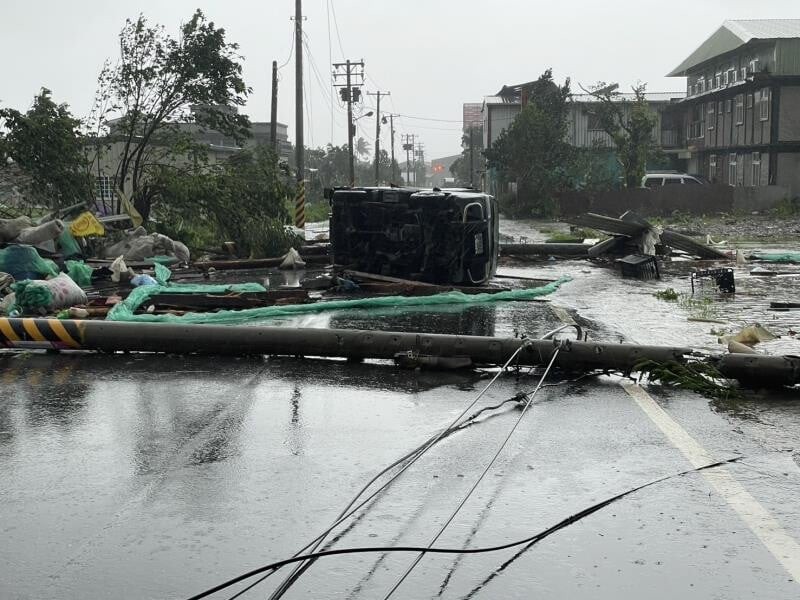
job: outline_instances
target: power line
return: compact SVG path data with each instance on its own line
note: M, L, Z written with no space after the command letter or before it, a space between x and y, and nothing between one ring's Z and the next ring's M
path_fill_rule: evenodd
M546 529L523 539L493 546L466 548L444 548L413 546L358 547L335 549L295 556L259 567L191 597L187 600L200 600L243 581L267 571L271 572L286 565L331 556L352 554L396 552L447 554L480 554L501 551L525 545L531 547L557 532L579 521L624 498L644 489L672 479L734 463L744 458L738 456L733 458L715 462L657 478L600 501L571 515Z
M491 459L475 482L452 513L426 547L431 548L450 524L466 503L497 460L521 422L532 403L533 399L542 386L554 364L562 346L558 346L553 353L552 357L537 386L532 393L527 395L527 401L513 426ZM424 553L420 553L383 599L388 600L423 558Z
M333 16L334 24L339 46L341 53L342 60L344 60L345 54L343 47L338 25L335 8L334 2L333 0L329 0L329 4L331 9L331 13Z

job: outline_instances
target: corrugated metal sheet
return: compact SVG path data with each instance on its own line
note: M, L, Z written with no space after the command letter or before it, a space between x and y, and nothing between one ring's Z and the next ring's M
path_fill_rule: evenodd
M800 38L794 38L792 39L782 39L777 41L776 48L776 56L775 75L800 75Z
M755 39L777 39L800 38L800 19L769 19L765 20L728 20L708 38L676 68L666 76L685 76L689 69L715 57L738 48Z

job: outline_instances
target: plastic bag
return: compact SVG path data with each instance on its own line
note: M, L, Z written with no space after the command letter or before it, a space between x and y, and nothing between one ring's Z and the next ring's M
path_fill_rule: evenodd
M135 287L146 286L155 286L159 285L158 281L149 275L143 274L134 276L131 280L131 285Z
M4 249L0 249L0 271L8 273L18 281L30 279L41 279L45 277L58 275L59 271L53 262L42 258L33 246L21 245L11 245Z
M63 233L59 237L57 241L58 242L58 246L64 258L82 257L82 249L71 233L69 229L65 229Z
M91 280L93 269L82 261L74 260L67 260L65 264L67 268L67 273L72 280L78 285L82 287L87 287L91 285Z
M294 248L290 248L279 267L279 269L285 269L283 270L292 269L297 270L304 269L306 264L302 259L299 253Z

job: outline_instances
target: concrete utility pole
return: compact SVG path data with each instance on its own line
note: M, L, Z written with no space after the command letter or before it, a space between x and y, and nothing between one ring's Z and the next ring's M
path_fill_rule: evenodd
M352 104L359 101L360 97L360 88L353 84L353 77L360 77L363 84L364 68L363 58L360 62L355 62L348 59L343 63L334 63L334 79L341 77L345 77L345 84L333 84L337 87L342 88L340 91L343 100L347 103L348 127L348 143L349 165L350 187L355 186L354 149L353 141L356 129L353 117ZM340 74L339 70L342 66L345 68L345 72Z
M380 182L380 127L381 121L380 104L381 96L385 96L390 95L390 92L384 92L378 91L375 93L367 93L367 95L376 96L377 100L376 111L376 122L375 151L375 184L379 186Z
M271 108L270 133L270 144L276 154L278 154L277 133L277 112L278 90L277 67L277 61L272 61L272 85Z
M418 142L416 145L416 148L414 152L414 163L415 183L419 188L418 176L419 172L419 168L417 164L417 157L422 165L423 177L422 185L425 186L425 181L426 169L424 155L424 145Z
M410 176L411 170L411 161L410 154L414 149L415 134L405 134L404 139L403 150L405 150L407 159L406 164L406 184L410 186L411 184L411 180Z
M304 176L305 172L304 159L303 83L303 67L302 58L303 54L302 35L302 0L295 0L295 31L296 103L296 173L297 189L295 201L295 227L304 228L305 222L305 195Z
M470 183L470 187L474 189L475 188L474 181L474 127L470 126L470 178L469 176Z
M395 131L393 123L394 114L389 115L390 120L391 142L391 160L392 176L392 180L395 184L397 183L398 175L396 172L395 149Z

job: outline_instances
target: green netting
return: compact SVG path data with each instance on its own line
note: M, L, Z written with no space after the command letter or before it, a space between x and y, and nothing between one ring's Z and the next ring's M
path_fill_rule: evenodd
M19 309L23 314L36 314L40 309L49 307L53 301L53 296L51 290L45 285L38 281L25 280L14 284L12 287L15 293L15 307Z
M160 255L144 259L143 263L159 264L167 266L176 264L180 261L177 257L169 255Z
M160 263L155 263L154 270L155 274L155 278L159 285L163 286L167 285L169 280L171 276L171 271L165 266Z
M68 276L78 285L82 287L87 287L91 285L91 280L93 269L82 261L76 260L67 260L65 264Z
M473 304L505 301L528 300L553 293L570 278L566 276L557 281L540 287L491 293L470 294L454 291L428 296L409 297L399 296L378 297L320 302L314 303L263 307L235 311L231 310L208 313L187 313L181 316L174 315L134 314L136 310L146 302L149 297L162 292L175 293L218 293L226 291L265 291L259 284L248 284L224 286L189 285L145 286L134 289L126 300L116 305L108 314L107 320L118 321L162 322L204 324L239 324L244 322L269 318L356 308L394 308L414 306L430 306L452 304ZM258 290L241 288L248 285L257 286Z
M800 252L786 252L784 253L762 253L754 254L751 258L765 262L782 263L800 263Z

